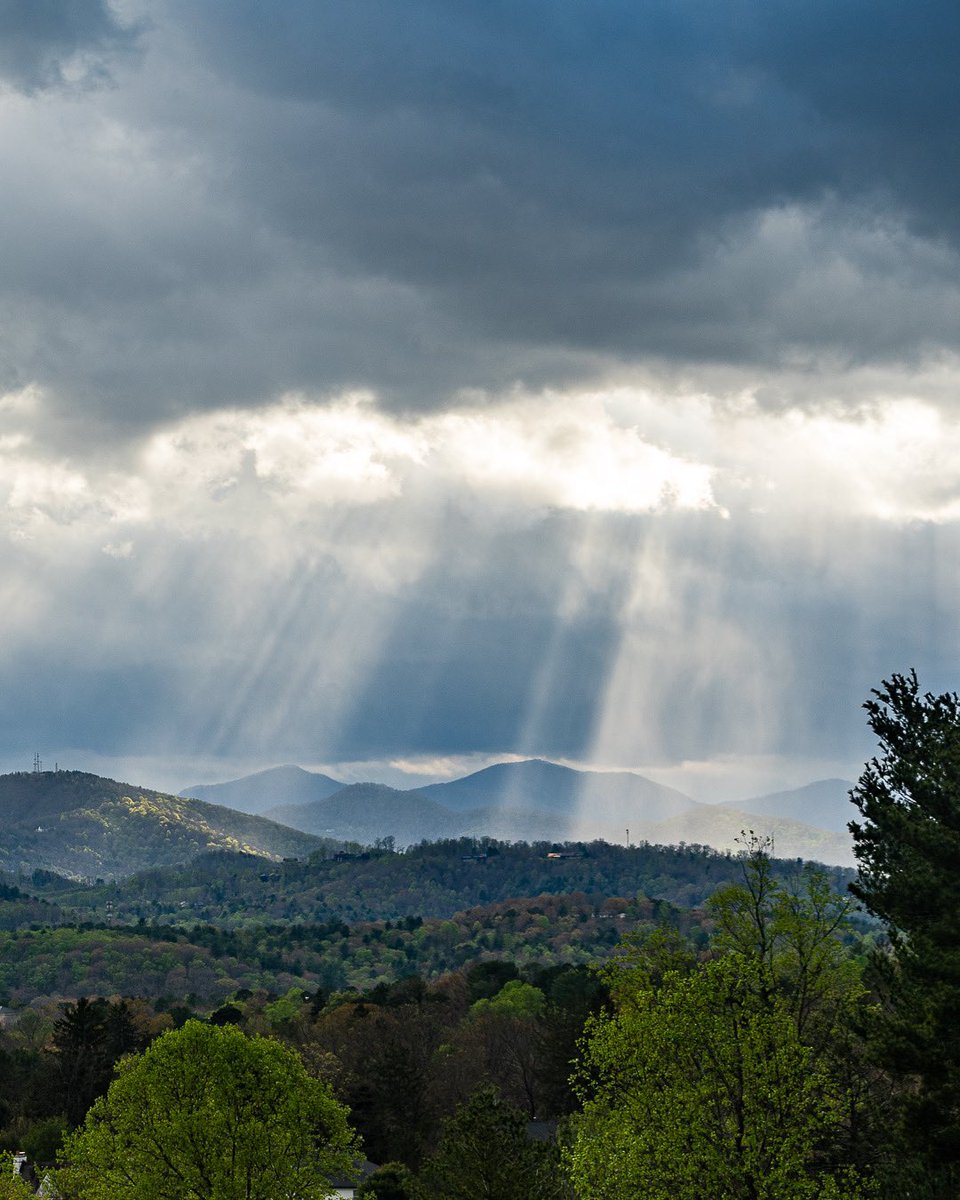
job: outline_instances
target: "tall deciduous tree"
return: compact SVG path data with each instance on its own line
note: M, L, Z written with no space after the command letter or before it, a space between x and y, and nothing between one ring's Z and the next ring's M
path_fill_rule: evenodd
M795 1022L800 1039L817 1050L824 1048L834 1031L838 1014L848 1007L851 997L860 993L859 970L846 954L837 934L845 927L854 902L836 891L823 871L808 863L786 883L776 878L769 852L769 841L754 837L746 838L746 849L741 858L744 882L719 889L708 901L707 908L718 924L712 945L721 951L736 951L757 964L760 987L783 998Z
M584 1106L566 1150L566 1161L580 1194L595 1200L693 1200L721 1195L731 1200L809 1200L862 1194L847 1154L852 1114L862 1105L833 1049L847 1013L856 1008L863 993L855 971L848 971L837 936L845 908L818 872L805 872L793 889L775 880L766 845L755 840L743 858L743 884L719 891L710 906L717 925L714 959L699 963L684 946L662 936L631 944L608 972L616 1009L588 1023L585 1057L577 1075Z
M784 998L766 994L761 964L733 950L687 974L667 971L657 987L636 987L627 995L621 989L617 1014L592 1022L581 1080L585 1104L566 1158L579 1194L595 1200L698 1200L707 1195L734 1200L802 1200L857 1195L837 1172L818 1168L817 1151L842 1126L842 1104L828 1072L798 1036L796 1022Z
M357 1152L344 1109L334 1098L327 1085L309 1076L294 1051L265 1038L247 1038L236 1026L214 1027L190 1020L182 1029L162 1035L141 1055L124 1060L108 1092L90 1109L84 1126L65 1143L65 1164L58 1186L65 1196L86 1200L230 1200L317 1200L330 1194L327 1181L332 1173L348 1171Z
M851 824L860 875L851 890L886 926L893 954L876 959L889 1003L878 1037L882 1060L905 1081L902 1157L911 1182L900 1185L901 1196L954 1196L960 1193L960 871L960 701L956 693L921 693L915 672L885 680L865 706L881 750L867 765L851 796L862 817Z

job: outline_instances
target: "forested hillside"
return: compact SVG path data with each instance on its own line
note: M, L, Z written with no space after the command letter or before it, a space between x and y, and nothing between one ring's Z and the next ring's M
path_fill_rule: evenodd
M851 844L846 825L852 815L848 796L838 781L823 781L799 792L758 800L756 812L748 802L735 805L703 803L633 772L578 770L542 759L499 762L467 776L408 790L368 782L340 785L330 777L291 766L278 767L225 783L192 788L182 793L264 815L303 831L332 838L370 843L390 836L401 846L447 837L491 837L506 841L629 839L671 845L685 842L733 850L744 828L773 839L781 855L852 866Z
M739 858L703 847L623 846L604 843L501 843L488 839L463 839L426 843L398 853L385 846L346 852L317 851L304 861L269 862L246 854L205 853L186 865L151 869L107 885L79 887L67 880L43 873L29 877L31 890L74 910L78 919L169 922L199 920L233 927L259 921L393 920L409 916L448 916L469 906L548 893L581 892L602 897L646 895L683 906L698 905L718 887L738 878ZM854 876L844 868L825 869L840 889ZM797 872L797 860L775 860L781 877Z
M247 852L274 858L304 855L327 843L306 833L287 828L268 820L192 799L182 798L78 771L13 773L0 776L0 869L16 873L42 868L89 880L126 875L144 867L186 862L204 850L217 848Z
M415 974L430 978L487 959L506 957L520 966L601 963L627 933L660 925L682 930L702 945L711 926L700 909L678 909L666 902L616 897L606 899L566 893L478 906L442 919L411 917L398 921L281 925L266 923L228 931L211 925L78 928L74 926L0 932L0 1003L20 1007L39 998L87 995L136 995L173 1004L189 996L191 1004L211 1007L239 989L263 989L276 994L292 989L365 989Z
M82 885L41 870L0 890L0 1003L22 1004L40 996L137 993L152 998L188 995L211 1004L239 987L284 991L291 987L365 987L413 973L431 977L485 957L508 955L520 963L602 962L625 932L659 922L691 932L704 929L701 906L710 895L740 878L742 860L700 847L508 845L464 840L425 844L399 854L388 847L279 863L244 854L208 852L186 866L154 869L108 885ZM798 863L778 859L774 869L783 880L797 876ZM830 878L842 890L850 873L835 868Z

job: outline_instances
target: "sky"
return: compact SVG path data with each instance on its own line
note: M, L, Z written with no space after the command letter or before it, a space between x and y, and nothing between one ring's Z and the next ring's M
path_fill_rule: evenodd
M486 0L274 0L0 0L0 685L0 768L29 770L34 757L171 790L283 762L410 786L515 756L637 771L706 799L733 799L834 774L853 779L875 749L861 704L885 677L915 668L924 689L957 688L960 537L960 88L960 8L946 0L729 0Z

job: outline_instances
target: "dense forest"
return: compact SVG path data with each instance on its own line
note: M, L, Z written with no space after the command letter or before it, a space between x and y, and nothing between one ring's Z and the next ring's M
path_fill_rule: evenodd
M195 1003L215 1003L239 987L284 992L291 988L366 988L414 973L430 978L485 958L509 956L521 966L601 963L626 934L664 924L704 943L709 936L710 919L701 906L712 893L738 879L743 865L736 856L698 847L612 846L602 842L574 845L480 843L464 840L420 845L400 854L386 846L274 863L248 855L209 852L183 867L158 868L106 886L81 886L45 870L0 888L0 1003L22 1005L42 998L100 994L140 995L151 1000L192 998ZM779 879L797 876L797 862L773 860ZM842 889L853 873L834 867L826 872L834 887Z
M270 862L251 855L208 852L181 866L157 867L105 885L81 885L49 871L35 871L25 878L7 877L8 883L70 911L71 919L174 924L199 920L230 928L258 922L396 920L410 916L447 917L467 907L520 897L575 892L602 897L642 895L684 906L700 905L713 890L738 878L738 856L701 846L668 847L644 844L629 847L605 843L503 843L488 839L460 839L419 844L399 854L387 843L365 849L357 846L315 852L305 859ZM851 869L824 868L841 889L854 877ZM796 871L799 860L777 860L780 876Z
M855 1023L870 1006L863 980L868 940L853 927L851 906L827 874L810 867L785 873L759 845L729 865L734 879L715 888L702 906L682 907L647 897L600 899L581 892L499 902L448 918L227 928L208 925L86 929L69 926L7 932L2 961L21 980L69 981L78 991L108 995L67 1001L35 999L0 1037L0 1146L25 1150L35 1161L51 1161L62 1141L111 1085L116 1062L201 1019L215 1029L230 1026L294 1049L309 1073L326 1081L362 1139L365 1155L402 1179L409 1197L460 1195L435 1189L445 1172L464 1172L464 1147L475 1147L474 1171L481 1174L506 1154L510 1169L492 1196L562 1199L579 1171L583 1196L605 1196L586 1146L604 1146L598 1111L605 1039L642 1010L643 998L693 986L717 965L743 959L736 986L720 999L720 1011L758 1024L742 1050L749 1051L755 1038L785 1039L799 1056L797 1070L809 1071L800 1031L815 1032L818 1090L810 1100L811 1138L831 1138L831 1156L817 1167L822 1180L839 1179L838 1155L855 1122L861 1131L888 1080L862 1068L863 1041ZM826 1094L841 1083L853 1108L842 1129L817 1116ZM819 1042L826 1026L844 1031L843 1055L836 1064ZM873 1133L858 1148L857 1168L866 1171L882 1152ZM133 986L88 989L98 972ZM741 992L749 960L764 977ZM578 1120L593 1122L588 1142L577 1143ZM515 1192L517 1173L529 1173L531 1191ZM363 972L377 961L384 968L375 982ZM782 996L767 1013L766 989ZM549 1135L546 1142L528 1139L533 1127ZM342 974L322 975L328 957ZM8 887L6 905L25 903ZM721 1042L735 1035L725 1025L716 1032ZM364 1186L376 1196L377 1174Z

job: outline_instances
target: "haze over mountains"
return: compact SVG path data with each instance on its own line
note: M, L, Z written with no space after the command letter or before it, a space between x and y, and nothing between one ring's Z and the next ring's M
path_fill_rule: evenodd
M327 776L287 765L226 783L188 788L181 793L257 813L315 835L368 842L391 835L399 845L443 837L488 835L505 840L586 840L600 837L612 841L647 841L668 844L680 842L708 844L721 849L735 848L743 829L773 837L777 854L849 866L853 861L846 824L854 814L847 795L850 784L841 780L828 780L736 804L708 805L632 772L581 771L539 759L495 764L461 778L406 791L371 783L341 784Z
M802 821L836 833L846 833L848 822L857 815L849 799L849 792L855 785L850 781L835 778L816 781L799 788L770 793L738 803L726 802L725 807L733 807L771 818L785 817Z
M77 771L18 773L0 776L0 869L23 873L42 867L80 878L115 877L151 867L182 863L208 849L237 850L274 858L300 857L347 842L370 844L391 837L398 847L446 838L491 837L504 841L627 841L669 845L681 842L734 850L744 829L773 838L775 854L841 865L853 865L847 822L855 813L846 795L850 784L830 779L734 804L704 804L634 773L579 771L540 759L496 764L462 778L408 791L373 783L347 783L294 766L278 767L236 780L186 789L179 797Z
M287 805L305 804L323 799L344 787L344 783L317 772L310 772L293 765L283 765L257 772L239 779L220 783L195 785L180 792L180 797L190 797L229 807L240 812L260 815L280 803Z

